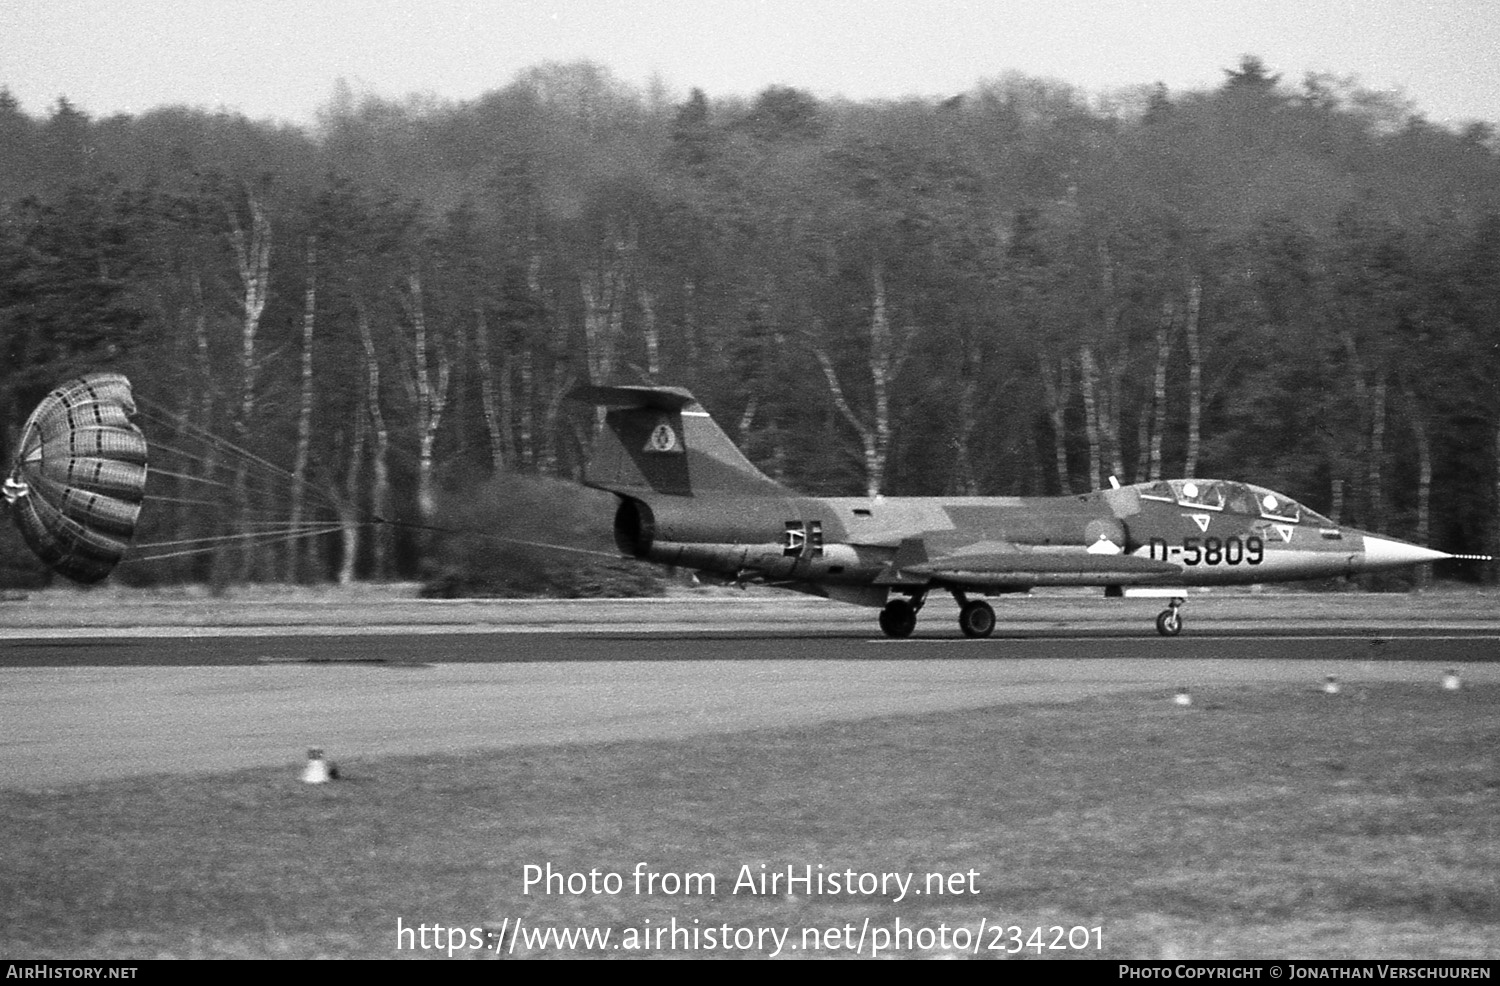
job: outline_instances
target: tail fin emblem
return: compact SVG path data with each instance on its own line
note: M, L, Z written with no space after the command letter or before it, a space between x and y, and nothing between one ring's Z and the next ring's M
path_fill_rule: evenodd
M663 453L677 451L679 447L677 435L670 424L664 422L657 425L653 430L644 451Z

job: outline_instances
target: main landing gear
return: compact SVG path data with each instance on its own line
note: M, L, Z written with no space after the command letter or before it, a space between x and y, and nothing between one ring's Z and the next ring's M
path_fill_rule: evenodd
M1185 599L1180 597L1174 597L1170 601L1167 609L1163 610L1156 618L1156 627L1159 633L1164 636L1177 636L1182 631L1182 619L1179 609L1185 603Z
M899 639L909 637L915 629L917 614L925 601L925 592L914 595L908 599L900 598L890 600L880 613L879 624L886 636ZM996 618L993 608L984 600L971 600L956 589L953 593L960 605L959 626L965 636L972 638L987 638L993 633L996 623Z
M909 637L916 627L916 615L925 600L925 593L916 595L910 599L899 598L890 600L882 610L878 621L881 629L889 637L899 639Z
M960 606L959 625L965 636L972 638L988 638L992 633L996 624L996 618L993 608L984 600L964 600L960 597Z

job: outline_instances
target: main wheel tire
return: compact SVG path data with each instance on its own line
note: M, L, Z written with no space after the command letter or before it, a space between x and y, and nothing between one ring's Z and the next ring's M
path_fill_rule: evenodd
M965 604L961 609L959 621L963 633L969 638L988 638L992 633L996 624L996 618L993 609L986 601L974 600Z
M903 599L896 599L888 603L882 610L879 617L879 624L883 632L889 637L899 639L909 637L914 631L916 624L915 610L909 602Z
M1182 620L1179 612L1175 609L1162 610L1156 620L1156 626L1160 635L1172 637L1180 634L1182 627Z

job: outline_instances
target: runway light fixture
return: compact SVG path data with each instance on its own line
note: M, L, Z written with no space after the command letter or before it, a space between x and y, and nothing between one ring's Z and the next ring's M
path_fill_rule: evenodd
M302 771L301 779L304 783L313 784L323 784L339 778L337 767L328 763L321 749L314 748L308 750L308 760Z

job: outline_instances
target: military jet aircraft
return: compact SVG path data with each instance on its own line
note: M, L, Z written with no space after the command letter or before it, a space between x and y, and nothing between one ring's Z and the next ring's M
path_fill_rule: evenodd
M1207 479L1166 480L1061 497L931 497L819 498L800 496L753 466L687 390L672 387L592 386L577 389L569 396L608 410L585 469L584 483L618 496L614 535L623 553L727 581L763 583L880 609L879 626L891 638L909 637L929 592L949 591L960 605L959 626L967 637L987 638L996 626L994 609L978 596L1022 592L1041 586L1098 586L1115 595L1127 587L1169 587L1170 604L1155 620L1160 634L1175 637L1183 627L1180 588L1314 579L1382 571L1460 556L1341 526L1279 493L1245 483Z

